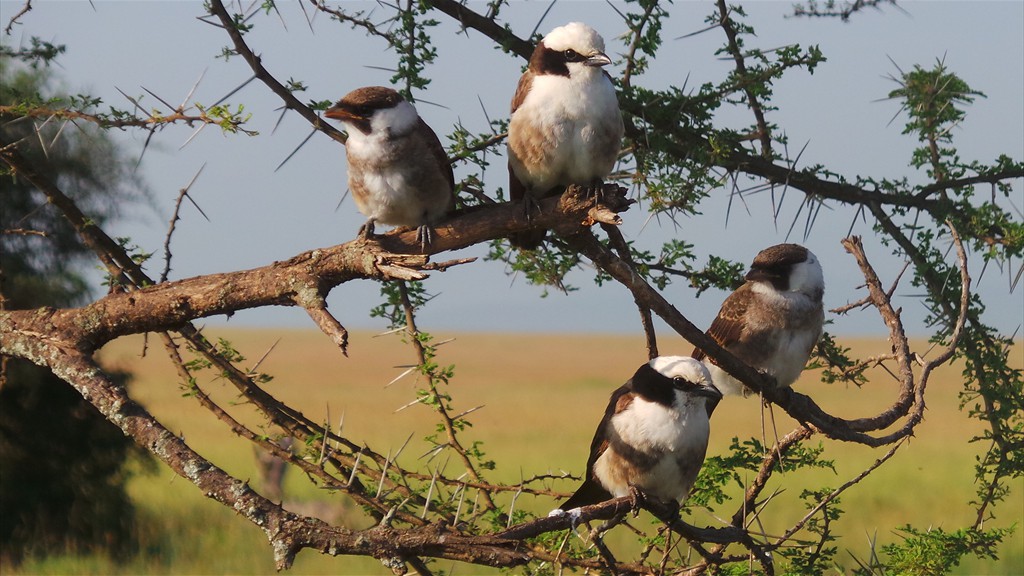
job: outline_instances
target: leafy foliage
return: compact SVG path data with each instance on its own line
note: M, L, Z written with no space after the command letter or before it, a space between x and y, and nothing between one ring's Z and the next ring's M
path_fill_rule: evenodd
M995 546L1013 532L1008 529L995 529L983 530L974 528L960 529L948 532L941 528L917 529L910 526L905 526L899 529L903 542L882 547L883 553L889 557L885 564L869 566L861 563L862 568L854 573L858 576L891 573L925 576L946 574L959 565L962 558L969 554L982 558L996 560Z

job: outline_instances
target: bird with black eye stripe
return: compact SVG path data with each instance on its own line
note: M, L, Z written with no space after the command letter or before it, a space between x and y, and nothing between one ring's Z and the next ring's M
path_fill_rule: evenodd
M509 194L513 201L522 200L528 217L539 199L561 193L568 185L597 186L610 174L618 157L623 131L623 124L615 90L610 77L602 68L612 62L605 52L604 40L595 30L583 23L573 22L552 30L535 48L526 70L519 80L512 103L507 143L509 158ZM520 233L509 238L513 245L521 249L534 249L541 245L546 231L539 230Z
M624 385L614 391L593 439L583 483L577 491L551 514L555 515L616 497L627 496L654 498L669 504L678 504L688 496L704 460L710 432L709 416L722 395L712 384L710 374L701 362L685 356L662 356L642 365Z

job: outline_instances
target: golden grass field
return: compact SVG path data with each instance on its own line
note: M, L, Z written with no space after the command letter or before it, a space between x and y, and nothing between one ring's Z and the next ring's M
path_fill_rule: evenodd
M439 348L438 362L457 366L449 391L457 411L484 405L468 418L475 425L464 433L463 442L483 441L483 450L499 464L489 480L512 482L541 473L582 472L589 443L610 392L628 378L647 356L640 336L437 333L437 340L455 339ZM422 438L432 432L437 421L432 410L420 404L395 412L415 398L416 378L411 375L387 386L415 357L396 335L378 337L366 332L353 333L347 359L320 332L299 330L208 330L207 337L225 337L246 356L249 367L275 346L258 369L275 377L265 388L316 421L344 419L344 436L386 454L413 436L400 461L406 468L428 468L419 458L429 446ZM847 512L835 530L841 536L837 558L847 569L855 565L848 552L866 558L873 538L879 545L897 540L893 530L903 525L954 529L971 524L975 456L985 447L967 442L983 428L959 411L960 369L945 367L935 374L927 391L928 411L914 438L895 457L841 497L840 507ZM274 572L271 552L262 532L224 507L203 497L196 488L162 468L158 473L137 475L129 486L140 513L141 555L125 565L97 557L72 557L29 562L16 573L264 574ZM129 392L165 424L211 461L260 488L252 449L183 392L157 338L151 338L145 358L141 336L114 341L101 352L103 363L135 373ZM836 471L792 472L781 476L771 487L789 488L765 514L769 533L803 514L796 495L801 488L838 487L883 455L885 450L824 440L827 457L836 460ZM816 399L827 411L842 417L872 416L892 401L896 392L892 378L877 370L863 388L822 385L808 373L795 386ZM1017 532L1000 548L1000 563L967 559L957 574L1024 574L1024 486L1016 485L1010 499L997 508L994 526L1018 525ZM709 455L724 453L733 436L762 438L761 414L757 400L726 399L713 418ZM306 550L299 555L292 574L390 574L382 565L368 558L331 558ZM287 501L327 501L338 507L340 498L318 490L293 471L285 483ZM864 356L888 351L888 343L883 340L839 340ZM208 373L199 379L205 390L227 402L234 391ZM691 348L680 339L664 338L659 344L663 354L688 354ZM554 499L520 499L517 505L541 514L555 505ZM482 568L440 562L437 567L458 574L477 574ZM779 437L796 425L783 411L774 410ZM710 512L697 509L690 522L714 526L719 522ZM557 482L554 488L571 493L573 482ZM351 528L365 527L356 510Z

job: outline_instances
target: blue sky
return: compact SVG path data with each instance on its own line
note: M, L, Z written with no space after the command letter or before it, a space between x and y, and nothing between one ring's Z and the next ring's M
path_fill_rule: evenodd
M896 85L886 77L919 64L928 68L938 59L988 97L975 102L955 135L962 159L989 162L1001 153L1024 158L1024 2L908 2L855 16L852 21L791 19L789 2L751 2L743 4L759 36L747 42L766 49L793 43L818 44L829 59L812 74L795 71L775 85L777 110L768 115L789 137L791 155L803 148L802 165L821 163L849 178L862 175L923 181L907 164L916 140L900 135L904 117L896 117L898 104L884 98ZM153 195L153 207L129 210L111 232L157 253L150 272L162 270L162 245L177 192L206 164L191 192L211 221L186 206L174 238L172 279L256 267L314 248L337 244L353 238L363 220L349 198L337 206L345 190L344 148L319 133L279 170L274 170L311 131L299 116L289 113L277 127L280 102L256 81L228 99L245 105L260 136L224 135L209 127L184 146L194 130L171 126L156 135L139 168ZM191 101L210 105L252 75L242 59L216 59L229 40L224 32L196 19L203 14L202 2L37 1L3 43L19 46L34 35L68 47L58 66L66 90L100 96L107 105L130 107L118 89L158 107L143 87L176 105L202 77ZM593 286L589 268L569 277L579 292L540 297L542 290L507 274L500 263L479 262L430 277L427 290L437 295L419 319L426 330L640 332L632 297L619 285ZM842 207L824 211L805 240L801 219L786 238L801 202L791 190L776 225L768 216L771 199L765 192L733 206L727 222L728 192L721 189L700 206L701 215L676 222L650 220L638 209L626 213L623 232L642 247L657 248L667 237L678 236L696 245L700 263L712 252L747 264L762 247L789 240L804 243L823 260L827 309L859 298L860 272L838 243L852 225L853 213ZM282 18L258 17L247 40L279 80L300 79L310 87L302 99L336 99L357 86L387 83L395 57L381 43L319 15L309 26L297 1L278 2ZM476 131L486 128L486 119L505 116L523 62L493 49L489 40L472 31L462 34L444 16L434 35L440 58L426 71L434 81L419 97L418 111L442 138L457 121ZM713 55L723 37L716 31L666 42L662 56L640 82L653 87L720 81L732 64ZM991 268L982 275L980 257L971 261L975 283L989 308L988 322L1012 333L1024 320L1020 286L1010 295L1011 275ZM627 30L618 14L606 2L561 1L538 26L542 32L571 20L584 20L603 34L613 60L625 50L619 35ZM367 311L379 300L376 283L351 282L334 289L327 303L347 328L380 327ZM725 294L714 290L697 299L689 288L677 283L666 296L698 326L708 326ZM664 38L676 38L701 29L712 3L682 1L671 6ZM312 327L304 312L291 307L238 312L230 325ZM513 2L501 14L524 37L540 22L548 2ZM860 222L852 230L868 237L868 253L887 285L903 264L875 242L870 227ZM839 334L885 335L876 314L870 311L836 319L830 330ZM925 334L923 306L906 280L896 294L911 334ZM495 156L486 181L489 188L505 185L504 159ZM146 133L128 131L117 136L134 156L141 152ZM725 126L749 125L749 114L726 108L716 121ZM0 0L4 24L22 3ZM1013 202L1024 210L1024 187L1016 181ZM373 9L374 3L344 1L344 9ZM475 247L456 256L484 256L486 247Z

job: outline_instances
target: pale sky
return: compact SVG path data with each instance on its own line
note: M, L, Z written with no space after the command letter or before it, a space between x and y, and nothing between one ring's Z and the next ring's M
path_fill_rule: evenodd
M900 135L905 119L886 96L896 85L886 77L919 64L928 69L938 58L988 98L976 100L955 135L962 159L990 163L1000 154L1024 158L1024 2L902 2L902 11L888 7L855 15L851 22L790 18L791 2L743 3L758 36L747 43L767 50L791 43L818 44L828 59L812 75L794 70L775 85L775 110L767 116L788 134L792 156L805 146L800 165L822 164L852 180L859 175L924 182L925 175L907 166L916 138ZM244 105L259 136L223 135L210 126L187 144L193 129L172 126L156 135L139 168L153 195L154 207L132 211L109 232L157 253L147 268L156 277L162 269L162 245L177 192L206 164L191 192L211 221L186 206L174 238L172 279L262 266L308 250L351 240L364 219L349 198L337 206L346 188L343 146L318 133L283 168L276 168L311 131L297 114L288 114L275 131L281 102L256 80L227 100ZM4 43L18 47L34 35L68 47L58 69L68 92L98 95L110 106L131 108L117 88L149 105L160 106L143 87L177 106L202 76L192 100L209 106L253 75L241 58L216 59L229 40L224 31L195 19L204 13L199 1L36 1ZM641 332L632 298L619 284L594 287L589 268L569 276L579 292L540 297L542 290L505 274L502 264L481 261L431 276L426 288L437 296L418 319L424 330ZM803 194L789 190L777 227L772 223L767 192L734 203L727 223L728 190L718 190L700 207L703 214L677 222L650 220L637 208L623 214L625 236L654 251L673 234L695 245L701 265L711 252L748 264L762 247L791 240L808 246L824 262L827 309L861 298L861 275L839 243L850 227L854 212L840 205L822 211L806 240L801 218L787 238ZM356 86L387 84L395 59L382 43L318 14L310 28L297 1L278 2L282 18L258 16L247 40L278 80L301 79L309 87L300 100L336 100ZM426 72L434 81L419 97L418 111L443 139L459 121L472 130L484 130L487 118L505 117L523 62L492 48L492 42L475 32L461 33L445 15L437 16L443 23L432 32L440 57ZM637 83L654 88L720 82L732 65L713 54L725 39L719 31L673 40L701 29L714 3L681 1L669 6L662 56ZM988 307L986 321L1009 333L1024 323L1023 283L1010 295L1009 285L1021 262L1014 262L1010 273L982 269L979 256L970 261L972 276ZM537 28L543 33L570 20L583 20L602 33L613 61L624 52L622 19L605 1L560 1ZM350 329L382 326L367 313L378 301L378 284L366 281L339 285L327 299L332 312ZM681 282L667 289L667 297L699 327L709 324L726 294L710 290L699 299ZM239 312L228 325L314 327L301 309L279 308ZM528 37L549 5L545 2L512 2L501 13L519 36ZM870 227L859 221L852 232L867 236L867 252L887 286L903 263L875 241ZM886 329L873 311L837 318L828 330L837 334L886 335ZM911 334L925 334L923 306L906 278L896 295ZM507 185L504 157L494 156L486 181L489 190ZM748 111L724 109L716 123L737 128L754 122ZM146 133L128 131L118 136L133 157L141 151ZM22 3L0 0L3 26ZM1012 202L1024 210L1024 185L1017 180ZM442 256L484 256L485 245ZM374 9L376 3L344 1L344 9ZM373 19L382 20L387 9L378 7ZM469 2L476 11L485 10L484 2ZM203 321L210 326L224 323L221 318ZM467 174L465 166L456 166L456 176Z

